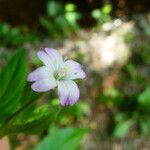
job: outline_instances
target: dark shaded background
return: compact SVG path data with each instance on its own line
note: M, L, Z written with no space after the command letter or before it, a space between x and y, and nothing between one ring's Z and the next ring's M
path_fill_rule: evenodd
M96 8L100 8L104 3L111 3L113 7L112 16L115 17L122 17L126 19L131 19L133 14L138 13L145 12L149 11L150 1L148 0L98 0L84 0L80 1L74 0L59 0L64 4L70 2L76 4L77 6L77 10L82 13L83 17L80 21L81 26L86 26L88 27L95 24L95 20L91 18L91 11ZM0 0L0 22L7 22L11 24L12 25L20 25L24 24L28 25L32 27L33 27L39 24L38 23L39 16L44 15L46 12L46 5L48 1L46 0Z

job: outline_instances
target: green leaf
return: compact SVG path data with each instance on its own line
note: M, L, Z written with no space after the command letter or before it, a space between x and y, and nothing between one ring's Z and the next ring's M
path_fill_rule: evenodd
M55 1L49 1L47 7L47 13L49 17L56 17L60 14L61 14L62 11L63 13L63 8L61 4Z
M59 37L59 36L56 25L54 22L49 19L45 17L40 17L40 22L43 27L47 30L49 36L57 38L55 37Z
M76 7L76 5L72 3L67 3L65 6L65 11L67 12L71 12L75 11Z
M128 120L123 122L117 124L117 125L114 130L113 135L113 137L117 138L121 138L127 135L128 134L133 123L133 121L132 120Z
M107 89L107 92L110 97L115 98L119 97L120 95L120 93L118 89L111 87Z
M62 32L63 32L64 35L69 33L67 32L70 30L68 24L67 20L66 19L63 15L61 15L59 16L55 19L55 22L57 26L59 31ZM61 27L60 25L61 23Z
M48 137L45 137L41 143L39 143L35 149L36 150L44 150L42 149L47 150L75 150L79 147L79 143L80 144L83 137L87 131L86 129L76 128L68 128L64 129L52 128L47 136Z
M102 12L105 14L109 14L110 13L112 9L112 5L111 4L107 4L103 6L105 7L102 8Z
M31 102L29 106L30 107L25 107L25 108L15 120L15 122L14 120L15 124L24 124L28 122L30 122L34 120L38 120L37 119L50 113L52 113L50 112L55 110L52 109L51 111L49 104L48 103L38 106L32 102ZM55 108L56 107L51 107L51 108ZM59 107L58 110L59 112ZM59 106L55 106L57 107Z
M22 132L22 133L31 134L35 134L40 133L49 127L50 123L51 123L55 120L57 115L60 110L57 108L52 108L54 109L49 109L49 111L44 113L41 113L41 115L37 114L39 115L35 114L34 116L30 116L27 121L26 119L24 122L9 124L4 127L0 129L0 137L2 137L8 134L14 134Z
M144 107L144 109L148 107L149 109L150 103L150 87L148 87L144 90L145 91L141 93L138 98L138 102Z
M150 118L149 117L147 118L144 117L140 119L140 123L141 133L144 135L148 134L150 130Z
M31 87L31 84L27 82L22 93L21 100L21 102L22 106L26 104L31 101L35 101L37 99L42 95L38 93L33 91Z
M19 50L21 51L17 51L10 61L8 63L3 69L1 72L0 77L0 111L1 109L0 117L0 121L1 123L7 119L10 115L16 111L20 104L20 98L25 84L27 72L26 55L25 50Z
M96 10L93 10L91 15L92 15L93 18L98 19L99 19L101 15L101 11L98 9L94 9Z
M75 12L67 12L65 15L66 20L67 20L69 25L71 29L77 31L75 30L79 29L79 25L78 25L77 21L81 16L79 13Z
M23 111L17 118L21 120L27 120L29 116L32 116L37 104L35 103L39 98L41 95L40 93L37 93L32 90L31 85L27 82L25 86L24 90L20 99L21 103L21 107L25 107L26 105L26 107ZM31 102L33 103L28 106L27 105Z

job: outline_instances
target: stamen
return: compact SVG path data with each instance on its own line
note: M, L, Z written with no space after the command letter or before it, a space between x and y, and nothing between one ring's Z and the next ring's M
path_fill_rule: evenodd
M56 71L54 74L55 79L58 80L63 80L66 75L66 70L64 69L62 70Z

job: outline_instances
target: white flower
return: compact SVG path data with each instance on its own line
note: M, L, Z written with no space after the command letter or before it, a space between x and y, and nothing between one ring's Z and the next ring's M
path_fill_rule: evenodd
M37 92L45 92L50 90L56 87L58 87L58 94L60 101L61 105L64 106L69 105L73 105L79 98L79 89L77 85L73 80L76 79L81 79L85 78L86 74L85 73L82 69L82 65L72 60L68 60L64 61L62 56L61 56L57 50L50 48L45 48L44 51L39 51L37 54L37 55L42 62L43 62L44 66L38 68L34 71L28 75L28 81L33 82L34 82L31 87L32 87L33 90Z

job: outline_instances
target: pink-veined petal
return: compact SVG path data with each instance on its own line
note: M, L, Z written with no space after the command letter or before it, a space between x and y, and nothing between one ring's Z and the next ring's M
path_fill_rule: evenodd
M32 84L32 86L31 86L34 91L39 92L44 92L48 91L53 88L56 87L56 81L52 79L48 78L50 79L43 79L39 80Z
M72 60L67 60L66 62L65 60L64 67L65 67L72 70L82 68L83 66L77 62Z
M64 62L63 63L63 59L62 55L58 52L59 51L52 48L45 48L46 53L47 53L52 61L55 65L55 68L58 69L61 67L62 67L62 66Z
M64 70L65 68L67 70L66 75L66 79L82 79L86 77L86 75L82 68L83 68L83 66L77 62L72 60L67 60L64 64Z
M53 71L54 73L55 67L54 65L55 65L52 61L48 54L44 51L40 51L36 53L38 54L37 55L39 58L44 64L45 66L46 64L47 68L48 66L52 73Z
M27 80L31 82L41 79L45 79L49 78L52 74L48 67L44 66L42 67L40 67L35 70L29 74Z
M75 104L79 98L79 89L77 85L74 81L70 80L66 81L65 80L63 81L59 81L58 84L58 95L60 99L60 102L62 106L66 106Z
M79 70L75 70L74 72L68 72L66 75L66 79L72 79L70 80L79 79L84 79L86 76L85 72L81 69L77 69Z

